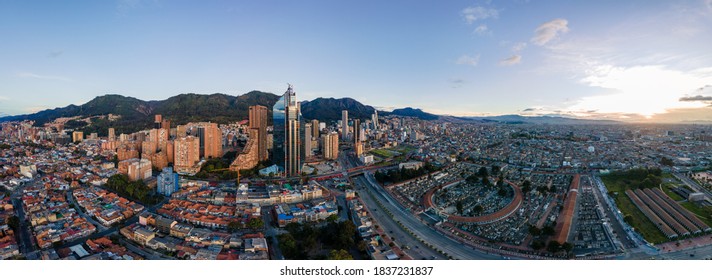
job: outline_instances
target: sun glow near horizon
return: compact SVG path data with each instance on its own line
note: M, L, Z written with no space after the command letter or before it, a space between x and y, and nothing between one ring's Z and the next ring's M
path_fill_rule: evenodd
M702 102L693 102L681 101L680 98L693 95L696 89L706 85L712 84L712 69L707 68L694 70L687 72L672 70L660 65L636 66L627 68L608 65L602 65L594 68L586 78L582 79L581 83L594 87L614 91L613 94L598 95L583 97L575 104L566 109L570 112L591 112L597 115L606 114L639 115L647 119L651 118L656 115L665 113L673 109L689 109L702 108L709 105Z

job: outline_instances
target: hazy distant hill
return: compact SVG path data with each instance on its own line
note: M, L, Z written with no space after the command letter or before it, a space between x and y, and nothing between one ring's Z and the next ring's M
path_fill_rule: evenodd
M492 121L506 123L514 123L549 124L570 124L568 125L577 124L620 124L620 122L608 120L596 120L580 119L552 116L531 116L509 115L502 115L500 116L478 117L463 117L460 119L465 119L481 121Z
M424 120L436 120L440 118L440 116L433 114L427 113L421 110L416 108L406 107L407 108L396 109L391 112L379 112L380 115L386 116L391 115L407 117L413 117L418 118Z
M301 103L301 108L302 116L307 119L317 119L321 121L334 121L341 120L342 115L342 110L348 110L348 118L370 119L375 110L374 107L365 105L351 98L342 98L338 99L330 98L318 98L311 101L305 101Z

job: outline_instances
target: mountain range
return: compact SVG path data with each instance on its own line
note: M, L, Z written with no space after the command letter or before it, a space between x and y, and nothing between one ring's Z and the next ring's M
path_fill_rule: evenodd
M91 118L90 122L78 120L68 122L66 128L81 128L86 134L96 132L100 135L105 135L108 127L114 127L117 133L128 133L152 127L153 115L160 114L166 119L170 120L173 126L190 122L207 121L222 123L234 122L248 119L248 107L254 105L266 106L271 114L272 108L280 96L271 93L259 91L252 91L242 95L235 96L218 93L207 95L189 93L177 95L164 100L154 101L144 101L136 98L113 94L100 96L82 105L70 105L65 107L45 110L31 114L0 117L0 121L32 120L39 126L62 117L74 117ZM378 111L379 116L398 116L413 117L425 120L435 120L473 122L523 123L546 124L606 124L619 123L614 121L588 120L561 117L508 115L487 117L458 117L437 115L425 112L420 109L408 107L391 111ZM301 103L301 113L306 120L316 119L328 122L340 120L342 110L349 110L349 118L370 119L371 115L376 109L351 98L319 98ZM116 121L98 117L110 114L121 116Z

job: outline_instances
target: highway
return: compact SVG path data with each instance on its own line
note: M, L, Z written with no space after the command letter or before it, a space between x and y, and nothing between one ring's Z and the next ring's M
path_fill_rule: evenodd
M364 191L368 187L368 183L363 176L359 176L353 179L359 192L359 196L369 211L372 217L376 220L376 224L380 226L384 233L393 239L395 243L399 245L403 251L413 259L417 260L426 259L447 259L444 255L439 253L435 250L430 248L418 240L398 225L393 219L374 199L370 194ZM405 249L406 246L411 249Z
M399 221L421 239L431 244L436 248L441 250L456 259L468 260L489 259L503 259L503 257L476 250L450 238L443 235L419 220L412 214L404 210L402 206L397 204L393 198L378 184L370 173L366 172L364 176L355 177L355 181L369 189L375 198L393 214L393 219ZM370 209L379 207L367 194L360 196Z
M708 201L712 201L712 193L708 190L706 188L702 187L693 180L683 174L677 173L673 173L673 174L676 178L680 180L693 190L696 192L701 192L705 194Z

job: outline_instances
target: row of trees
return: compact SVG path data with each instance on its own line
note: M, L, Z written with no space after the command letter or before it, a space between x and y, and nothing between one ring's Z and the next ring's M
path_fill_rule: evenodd
M355 225L350 221L336 222L333 219L324 226L317 228L310 224L289 223L286 227L287 233L278 236L279 246L286 259L318 259L322 258L337 259L352 259L348 251L356 245L356 236L357 230ZM329 250L328 256L319 252L323 250Z
M408 169L404 168L387 171L378 171L375 173L375 177L378 182L382 184L388 182L395 183L404 181L419 177L435 171L438 169L430 163L426 163L423 167L416 169Z
M655 187L659 186L662 182L662 170L658 168L645 169L640 168L624 171L618 171L612 172L605 176L613 179L622 181L623 185L630 186L633 188L646 188Z
M144 204L148 205L152 205L156 204L162 200L162 196L154 194L154 193L142 180L134 181L129 181L128 175L122 174L117 174L110 177L106 185L106 188L124 197L139 201Z
M264 221L260 218L256 217L252 217L247 223L243 223L235 221L229 223L228 226L228 231L233 232L235 232L239 230L248 228L254 230L259 230L264 228Z

